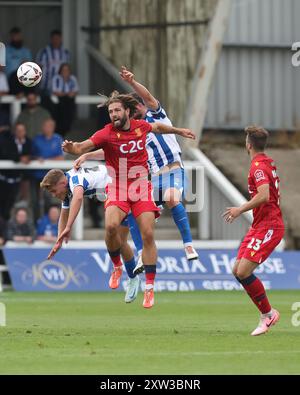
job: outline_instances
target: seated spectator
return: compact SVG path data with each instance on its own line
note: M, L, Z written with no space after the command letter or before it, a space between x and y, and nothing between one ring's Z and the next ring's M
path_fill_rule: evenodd
M39 105L37 101L38 95L34 92L29 92L26 97L26 106L22 112L18 115L17 122L19 123L23 123L26 128L28 137L33 138L41 132L43 123L47 119L51 118L50 113L46 109Z
M27 132L24 124L20 123L15 123L14 134L15 142L19 156L19 161L24 164L30 163L32 154L32 140L27 137ZM28 203L30 196L30 180L33 174L28 170L21 170L20 173L21 179L20 190L20 194L19 199Z
M26 138L26 131L23 125L17 123L15 130L17 133L17 140L16 135L7 131L0 133L0 160L11 160L15 162L19 162L28 163L28 157L31 151L29 142ZM14 169L0 169L0 215L7 221L10 217L10 211L13 206L17 196L22 176L22 170Z
M36 136L33 140L33 154L34 158L43 161L47 159L56 160L62 160L64 159L62 147L62 137L55 133L55 122L52 118L47 120L45 120L42 126L42 133ZM34 211L34 220L36 221L44 211L44 207L50 205L52 200L50 195L46 193L42 194L39 185L41 181L47 172L47 170L35 170L33 173L32 202Z
M27 48L23 46L23 39L21 30L19 27L15 27L10 30L10 43L6 47L6 65L5 70L9 83L10 93L21 97L26 90L24 86L18 83L16 75L16 72L20 64L26 61L32 61L32 56L31 51Z
M71 73L71 69L69 63L63 63L60 67L58 74L53 77L52 84L52 93L58 97L59 102L57 106L57 112L56 116L57 128L58 133L64 136L71 130L71 126L74 119L75 113L75 96L77 95L79 88L77 80L75 76Z
M29 219L27 210L24 208L18 208L15 212L13 219L9 220L7 228L7 240L11 240L17 242L25 242L30 244L34 241L35 233L34 227L32 223Z
M14 139L15 143L19 156L19 161L22 163L27 164L30 162L32 154L32 141L27 135L27 131L25 125L22 123L18 122L15 124L14 131Z
M38 220L37 225L37 239L40 240L47 242L53 243L56 241L58 234L58 222L60 214L60 210L58 206L54 205L49 207L48 213Z

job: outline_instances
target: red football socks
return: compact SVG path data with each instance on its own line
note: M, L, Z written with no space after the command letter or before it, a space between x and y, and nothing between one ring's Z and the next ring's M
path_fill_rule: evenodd
M240 282L254 303L263 315L264 314L269 313L271 310L271 306L269 302L266 294L265 289L261 281L253 274L248 277L248 278L241 280L240 281Z

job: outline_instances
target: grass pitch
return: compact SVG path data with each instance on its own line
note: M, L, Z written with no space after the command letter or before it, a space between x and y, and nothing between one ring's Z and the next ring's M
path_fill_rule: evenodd
M300 301L299 291L276 291L268 292L271 303L281 312L281 321L267 334L256 338L249 335L258 323L258 313L244 292L211 292L201 291L190 293L157 293L155 307L147 311L142 306L142 292L134 303L128 305L123 302L124 293L21 293L7 292L0 295L0 302L5 303L7 312L7 327L0 327L0 374L181 374L300 374L300 327L294 327L291 323L292 312L291 307L294 302Z

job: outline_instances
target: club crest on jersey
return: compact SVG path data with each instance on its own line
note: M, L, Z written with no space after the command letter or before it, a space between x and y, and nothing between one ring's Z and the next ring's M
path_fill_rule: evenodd
M121 136L121 134L119 133L117 133L117 137L120 138Z
M250 254L251 256L252 258L255 254L254 250L253 252L252 250Z
M137 136L138 137L142 136L142 132L140 128L136 128L138 129L135 129L135 132Z
M274 231L271 229L269 229L265 236L263 241L262 244L263 244L269 241L272 237Z
M254 176L257 182L258 182L265 179L265 176L263 171L259 169L258 169L254 172Z

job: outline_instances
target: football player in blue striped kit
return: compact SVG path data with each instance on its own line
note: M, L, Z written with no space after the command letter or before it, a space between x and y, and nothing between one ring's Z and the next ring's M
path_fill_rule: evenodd
M107 184L111 182L111 178L108 174L106 166L100 165L93 168L83 168L81 167L76 170L72 169L66 172L59 169L51 169L45 176L40 184L41 188L45 189L55 197L63 202L58 225L58 237L55 244L48 255L48 259L52 258L62 246L63 241L67 242L70 237L72 227L82 205L83 197L91 198L95 198L99 201L104 201L106 197L105 189ZM127 242L128 228L126 230L126 224L120 227L120 234L122 241L121 253L124 263L125 268L129 278L125 296L125 302L130 303L134 301L138 293L140 281L139 277L137 273L133 273L136 263L132 250ZM116 288L111 285L111 279L109 283L110 288Z
M154 196L157 203L164 204L170 209L175 223L181 235L183 241L185 253L188 260L193 260L199 257L193 245L188 215L182 202L186 178L184 168L181 157L181 149L176 139L175 135L169 134L163 136L159 134L149 133L146 144L148 155L148 161L152 182L154 189ZM136 93L133 94L139 102L136 112L135 118L145 119L148 123L158 122L173 125L157 99L149 92L147 88L135 80L133 73L123 66L121 69L120 74L123 80L130 84ZM142 248L142 241L133 216L129 214L128 218L131 234L133 236L135 244ZM138 266L143 266L140 261ZM135 268L139 271L139 267Z

